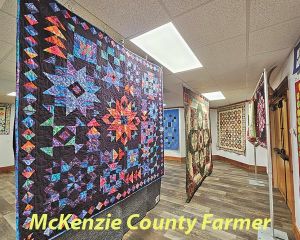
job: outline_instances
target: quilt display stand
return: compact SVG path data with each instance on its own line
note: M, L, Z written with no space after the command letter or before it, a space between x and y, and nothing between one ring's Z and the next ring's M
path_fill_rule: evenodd
M276 229L274 229L274 213L273 192L273 184L272 180L273 176L272 165L271 144L270 137L270 123L269 108L268 81L266 69L264 69L263 78L264 76L264 86L265 100L266 122L267 144L267 150L268 166L268 170L269 192L269 196L270 212L271 226L270 228L262 229L258 230L258 240L277 240L279 239L284 240L288 240L288 236L286 232L283 232Z
M259 186L265 186L264 182L262 181L257 180L257 168L256 153L256 149L259 144L257 143L259 142L255 142L253 143L254 149L254 165L255 173L255 177L254 179L250 179L249 182L250 185Z

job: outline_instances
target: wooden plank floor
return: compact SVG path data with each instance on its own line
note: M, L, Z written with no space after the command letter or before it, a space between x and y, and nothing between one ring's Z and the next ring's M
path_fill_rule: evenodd
M199 189L190 203L185 203L186 198L185 191L185 165L170 162L166 162L166 166L165 175L162 180L161 199L158 205L146 215L148 218L173 217L183 216L192 218L197 217L200 223L204 213L213 213L215 218L233 218L237 217L242 218L267 218L269 209L268 206L268 192L267 187L256 187L249 185L248 181L254 175L223 162L215 161L213 174L207 179ZM156 231L151 230L143 231L140 230L128 232L123 239L128 240L150 240L170 239L174 240L178 239L229 240L233 239L242 240L246 239L253 240L257 239L257 233L252 230L248 232L235 231L231 230L227 231L214 231L210 229L201 232L199 224L188 237L180 230ZM0 174L0 240L11 240L15 239L15 208L14 177L12 173L9 174ZM275 208L275 228L288 232L290 240L294 240L291 230L291 216L282 196L276 189L274 194ZM259 175L259 180L263 180L267 184L267 175Z
M166 162L165 175L162 180L161 199L157 206L147 214L147 218L172 217L184 216L194 218L196 216L201 224L204 213L213 213L215 218L269 218L269 204L267 179L267 175L259 175L258 179L265 182L266 187L256 187L249 184L249 179L254 178L254 174L249 173L224 162L214 161L214 170L212 175L205 180L203 184L199 189L190 203L185 203L186 198L185 189L185 164L180 164L170 162ZM123 239L130 240L170 239L174 240L179 239L223 240L229 240L233 239L242 240L248 239L253 240L257 239L257 232L251 229L249 232L233 231L214 231L211 229L204 231L200 230L200 224L198 224L190 235L186 236L183 232L170 230L164 232L151 230L145 231L140 230L128 232ZM275 214L275 228L289 233L289 240L295 240L292 232L291 215L279 191L274 190Z

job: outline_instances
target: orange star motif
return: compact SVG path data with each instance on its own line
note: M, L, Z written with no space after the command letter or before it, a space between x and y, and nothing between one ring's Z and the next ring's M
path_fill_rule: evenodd
M108 130L113 131L115 131L116 137L116 141L120 141L124 144L122 145L126 145L129 140L131 140L132 136L132 131L135 131L139 129L137 127L140 123L140 119L136 116L137 114L136 112L132 111L132 103L128 101L127 97L123 96L120 101L118 99L116 102L116 107L114 108L109 108L106 110L110 113L105 115L102 119L106 124L110 125L108 129ZM110 119L112 119L113 118L112 122Z

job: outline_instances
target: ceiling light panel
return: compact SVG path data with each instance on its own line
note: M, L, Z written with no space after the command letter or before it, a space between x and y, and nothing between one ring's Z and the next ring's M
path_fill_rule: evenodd
M176 73L185 71L197 68L203 67L202 65L175 27L172 22L166 24L152 30L130 40L145 52L156 60L171 71L171 72Z
M220 100L224 100L225 98L225 97L221 91L217 91L215 92L203 93L202 95L208 99L209 101Z

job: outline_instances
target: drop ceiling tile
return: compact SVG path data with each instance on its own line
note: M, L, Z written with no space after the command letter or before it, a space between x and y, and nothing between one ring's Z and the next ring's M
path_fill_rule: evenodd
M0 95L5 96L9 93L15 91L16 87L16 86L15 82L11 81L2 80L1 78L1 82Z
M228 78L229 82L231 77L236 72L240 71L245 69L246 63L246 36L240 36L235 38L230 39L217 43L206 46L202 46L195 50L195 54L200 58L200 60L209 73L217 83L219 80L219 78Z
M272 52L269 52L249 57L248 68L248 80L246 84L247 87L251 87L254 89L262 73L264 68L269 69L274 66L276 66L280 67L282 63L286 60L291 50L292 49L288 48L286 49L280 50Z
M210 44L242 34L245 34L246 18L245 1L228 0L216 0L208 3L204 5L178 17L174 18L173 22L185 40L193 47L200 45L205 45Z
M12 16L0 11L0 22L2 23L6 23L1 25L0 36L0 41L3 41L7 43L15 43L16 39L16 19Z
M168 15L158 0L110 0L111 1L103 0L83 0L77 1L80 5L85 7L90 13L92 13L114 29L122 35L127 38L139 34L141 34L159 26L171 21Z
M10 81L15 83L16 81L16 72L12 73L13 72L1 71L0 72L0 82L5 81Z
M11 15L16 17L17 15L17 1L13 0L0 0L0 3L2 3L0 10Z
M16 60L16 47L14 46L12 46L9 53L6 58L8 60L12 62L15 62Z
M298 31L300 23L300 17L291 21L280 24L250 33L249 40L249 54L250 56L262 53L288 48L292 48L295 44L299 37L299 31Z
M4 61L0 63L0 75L3 72L7 72L7 73L16 75L16 66L15 62L7 61L9 60L4 60Z
M270 0L256 1L252 0L250 3L250 31L258 30L259 29L293 19L300 16L300 0Z
M183 81L187 83L191 82L192 81L197 81L201 82L206 81L210 81L212 78L208 72L207 69L203 68L197 68L199 69L195 69L179 73L175 73L177 74L175 75Z
M165 5L168 10L168 11L172 17L176 16L183 13L198 7L212 0L183 0L185 1L179 0L162 0L163 4Z
M1 62L2 61L4 57L6 57L9 53L14 47L14 46L5 42L1 41L0 42L0 50L1 48L0 55L0 64Z

